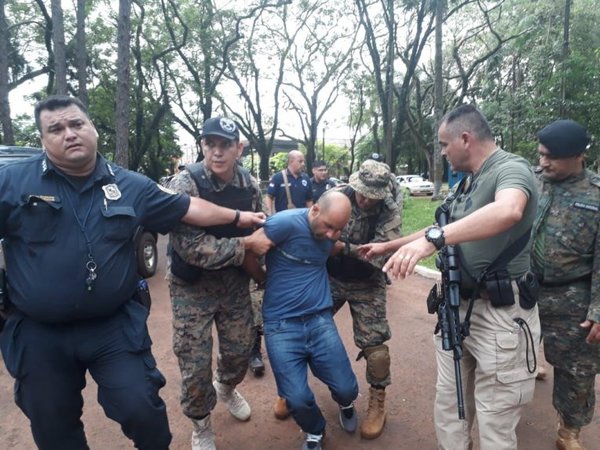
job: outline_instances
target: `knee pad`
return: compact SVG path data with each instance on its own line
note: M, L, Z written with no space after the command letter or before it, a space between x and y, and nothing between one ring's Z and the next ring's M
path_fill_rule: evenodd
M389 349L387 345L381 343L381 345L365 348L363 351L367 361L367 373L375 380L383 382L385 380L390 376L390 360Z

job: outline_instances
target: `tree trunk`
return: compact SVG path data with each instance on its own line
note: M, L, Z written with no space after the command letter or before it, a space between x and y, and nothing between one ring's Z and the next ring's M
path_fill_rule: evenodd
M8 95L9 94L8 79L9 74L8 61L9 36L8 25L5 15L5 0L0 0L0 121L2 125L2 134L0 142L9 145L14 145L14 134L12 124L9 100Z
M130 11L131 7L130 0L119 0L119 7L118 31L117 42L118 46L117 65L117 87L116 110L116 143L115 162L125 168L129 168L129 144L128 140L129 132L129 87L130 69L129 65L130 43Z
M436 0L435 21L436 21L435 30L435 54L434 65L435 69L434 90L434 114L435 120L433 134L433 144L434 148L433 167L434 193L431 199L439 199L441 196L441 189L443 177L443 168L444 160L441 154L441 149L437 137L437 129L443 115L443 53L442 34L443 18L445 7L445 0Z
M85 30L86 12L86 0L77 0L77 10L76 15L77 19L76 44L76 64L78 83L78 96L84 105L88 106L87 75L86 77L87 67L86 36Z
M561 87L560 110L560 117L565 119L567 112L567 107L566 103L567 99L566 88L566 83L568 64L570 49L569 39L571 0L565 0L563 28L562 60L561 63Z
M385 161L392 166L392 170L394 170L394 163L392 137L393 136L392 125L392 119L394 111L394 58L395 36L394 4L393 0L388 0L387 5L389 21L388 26L388 42L386 76L386 81L387 111L386 110L387 119L383 121L384 133L384 151Z
M52 38L54 49L54 69L56 77L56 86L55 93L58 94L66 95L68 91L67 86L67 80L66 49L64 31L63 11L61 5L61 0L51 0L52 20Z

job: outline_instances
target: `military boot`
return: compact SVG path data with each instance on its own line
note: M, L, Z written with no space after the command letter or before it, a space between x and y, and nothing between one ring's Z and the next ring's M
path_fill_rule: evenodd
M193 428L191 446L192 450L216 450L215 441L215 435L211 425L210 414L203 419L197 420L192 420L193 424Z
M580 427L573 427L566 425L562 419L559 423L556 444L557 450L585 450L585 449L580 439Z
M259 329L257 327L255 334L255 338L254 345L251 352L249 363L249 367L252 372L256 377L260 377L264 375L265 367L262 357L261 348L262 335Z
M223 402L231 414L237 419L241 421L246 421L250 419L251 413L251 409L249 405L242 395L232 386L223 384L215 380L213 384L217 394L219 401Z
M368 389L370 395L367 416L361 424L361 437L365 439L374 439L380 436L383 430L386 421L385 404L385 389L377 389L372 386Z

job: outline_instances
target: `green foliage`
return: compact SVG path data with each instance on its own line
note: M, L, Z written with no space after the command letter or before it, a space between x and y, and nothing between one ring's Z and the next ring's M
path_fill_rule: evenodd
M429 197L412 197L404 195L403 223L402 229L404 237L433 224L435 215L435 211L442 201L434 201ZM418 263L428 268L435 269L435 255L433 255Z
M41 142L39 137L39 133L35 125L34 118L26 114L17 116L13 121L13 128L15 141L15 145L22 146L41 147Z
M270 169L272 173L282 170L287 167L287 162L288 154L285 152L279 152L274 155L270 158L269 163Z

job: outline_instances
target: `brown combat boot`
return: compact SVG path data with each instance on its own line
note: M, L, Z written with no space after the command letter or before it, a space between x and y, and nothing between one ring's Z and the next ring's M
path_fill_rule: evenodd
M290 413L287 407L287 404L285 399L280 397L277 397L277 399L273 407L274 416L279 420L283 420L287 419L290 415Z
M567 425L561 420L558 426L558 434L556 442L556 446L558 450L585 450L585 449L579 437L580 429L579 427L572 427Z
M385 389L377 389L370 386L369 391L370 395L367 416L363 421L361 425L361 437L365 439L376 439L382 432L386 421L385 404Z

